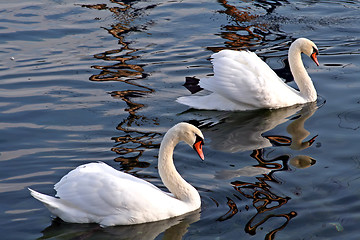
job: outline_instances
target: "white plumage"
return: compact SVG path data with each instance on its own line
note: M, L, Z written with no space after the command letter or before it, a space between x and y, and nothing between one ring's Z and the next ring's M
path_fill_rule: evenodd
M202 150L203 138L201 131L192 125L185 123L180 123L171 128L164 137L160 147L158 167L161 179L172 194L165 192L148 182L133 176L129 174L118 171L104 163L100 162L82 165L73 170L66 175L55 185L54 189L57 191L56 198L29 189L33 197L44 203L50 212L67 222L76 223L89 223L93 222L101 224L102 226L125 225L136 224L161 220L181 215L195 210L199 208L201 204L200 197L196 189L189 184L179 175L174 166L172 156L175 145L180 141L184 141L194 148L199 154L203 158Z
M176 101L197 109L218 110L232 111L241 110L249 110L265 108L279 108L316 101L317 96L316 91L311 80L304 67L301 58L301 52L309 56L318 64L317 57L318 51L316 45L311 41L304 38L300 38L293 42L289 51L289 62L291 71L299 88L299 91L292 88L282 81L272 69L253 52L243 51L223 50L211 56L213 66L214 76L208 78L200 79L199 84L200 87L211 92L210 94L201 96L193 96L179 97Z

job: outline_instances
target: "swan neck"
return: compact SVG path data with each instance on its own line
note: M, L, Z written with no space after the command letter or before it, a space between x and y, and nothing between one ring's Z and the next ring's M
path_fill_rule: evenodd
M160 148L158 162L158 169L160 177L164 184L171 193L178 199L184 202L197 205L196 210L200 205L200 197L196 189L184 180L181 176L177 171L174 164L173 159L173 152L176 145L180 142L180 138L176 131L171 131L171 128L165 135L161 143Z
M314 86L312 81L305 68L301 57L301 50L299 45L294 42L291 46L289 50L288 57L289 61L290 69L295 81L299 88L300 94L307 101L312 102L316 100L317 98L317 94Z

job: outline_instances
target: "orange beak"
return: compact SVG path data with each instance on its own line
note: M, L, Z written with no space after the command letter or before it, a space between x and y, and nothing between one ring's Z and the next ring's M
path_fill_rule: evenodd
M319 63L317 59L317 53L315 52L311 54L311 59L315 62L318 67L319 65Z
M204 155L202 149L203 144L204 144L203 140L198 140L200 141L195 142L193 146L194 150L196 151L201 159L204 160Z

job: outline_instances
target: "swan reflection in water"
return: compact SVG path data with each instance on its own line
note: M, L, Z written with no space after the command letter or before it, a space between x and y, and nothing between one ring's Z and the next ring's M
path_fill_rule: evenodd
M203 132L211 142L209 143L212 148L219 151L233 153L241 151L246 151L265 148L275 145L289 145L291 149L298 150L302 150L309 147L313 143L316 136L307 141L304 140L311 134L304 128L305 121L311 117L315 113L318 108L318 104L314 102L304 105L300 105L274 110L264 110L240 112L223 112L203 111L189 112L201 116L200 124ZM287 131L291 136L291 138L284 136L278 136L268 135L265 133L290 120L295 119L287 126Z
M103 228L96 224L76 224L66 223L57 218L53 220L52 224L42 231L43 235L40 239L47 239L51 238L60 239L98 239L113 239L140 240L151 240L156 238L159 234L163 233L163 239L172 240L181 240L186 233L189 226L194 223L200 220L200 209L196 210L196 211L177 217L165 220L143 224L139 224L127 226L119 226Z
M226 152L236 150L240 151L258 149L262 149L273 145L278 146L288 146L294 150L302 150L311 146L314 142L317 135L316 135L309 140L305 140L311 133L304 128L305 121L311 117L316 111L318 107L315 103L311 103L304 106L297 106L289 108L272 111L261 120L262 115L252 121L247 125L240 126L237 130L242 130L234 133L229 136L222 135L225 139L222 143L220 135L216 135L218 131L210 131L206 133L210 136L211 144L215 149L215 145L220 145L224 146L224 144L236 144L223 149L218 149ZM260 166L247 166L243 168L235 170L221 170L216 173L215 178L222 179L230 179L239 176L245 176L249 177L263 174L267 174L274 169ZM317 162L312 157L305 155L296 155L287 161L295 168L306 168L315 164ZM289 120L290 117L295 115L295 119L287 126L286 131L293 137L282 136L266 135L266 132L276 127L276 126ZM233 129L237 127L235 123L232 128L228 125L227 129ZM240 135L247 136L246 138L235 137ZM215 135L210 134L215 133Z

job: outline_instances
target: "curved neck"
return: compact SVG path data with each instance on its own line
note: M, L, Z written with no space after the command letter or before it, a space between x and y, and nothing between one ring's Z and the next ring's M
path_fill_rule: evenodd
M161 143L159 152L158 163L158 168L159 174L164 184L173 195L178 199L182 201L187 203L196 204L197 208L200 207L201 200L199 194L196 189L184 180L177 171L173 162L173 152L175 147L180 141L179 137L174 130L169 130L165 135Z
M289 124L287 128L287 131L292 137L290 148L296 150L302 150L307 148L311 146L308 141L304 141L304 139L310 135L310 132L305 129L304 125L307 119L308 119L314 114L317 109L317 105L314 102L307 105L300 110L299 115L300 113L300 118L298 118Z
M303 64L301 57L301 51L299 46L296 43L291 45L289 50L288 57L289 61L290 69L295 81L298 86L300 91L300 95L308 101L312 102L316 100L317 98L317 94L314 86L312 81L307 72Z

